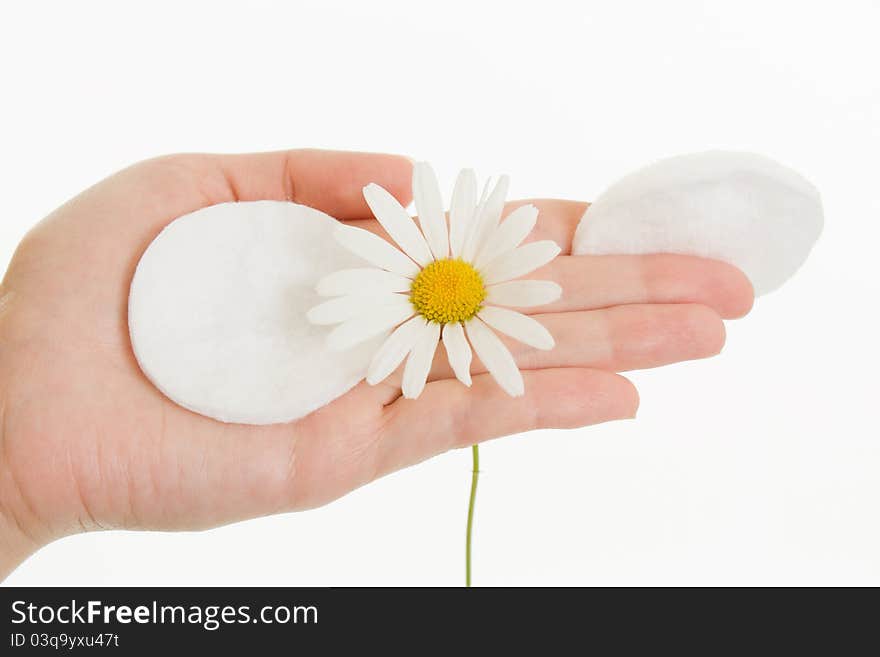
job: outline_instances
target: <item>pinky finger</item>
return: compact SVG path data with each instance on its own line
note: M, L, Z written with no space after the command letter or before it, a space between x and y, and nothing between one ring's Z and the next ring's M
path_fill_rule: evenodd
M385 409L389 415L385 431L377 448L377 476L414 464L451 449L470 445L493 438L544 428L573 428L634 417L638 406L638 395L633 385L622 376L601 370L581 368L558 368L522 372L525 382L525 395L516 398L510 397L486 374L474 376L472 388L468 388L452 378L429 383L419 398L414 400L400 398Z

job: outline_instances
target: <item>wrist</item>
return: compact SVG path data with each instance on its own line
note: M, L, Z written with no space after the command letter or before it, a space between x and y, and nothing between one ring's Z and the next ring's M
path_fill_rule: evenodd
M25 560L39 549L42 545L6 504L0 495L0 581L2 581ZM5 488L9 481L9 477L5 467L0 462L0 482Z
M40 544L31 537L27 531L6 508L0 505L0 581L2 581L26 559L40 548Z
M10 437L5 434L5 405L0 398L0 583L24 561L47 542L40 539L37 531L24 519L28 516L24 512L27 507L19 490L16 476L5 456L8 448L7 441Z
M37 534L29 528L20 511L27 506L22 504L23 500L15 474L8 460L10 437L7 433L8 425L8 381L5 376L0 382L0 583L4 580L14 569L44 544L36 538ZM0 329L7 328L10 295L4 286L5 281L0 280ZM5 358L0 360L0 370L7 375L17 370L16 365ZM6 331L1 331L0 336L0 345L8 342ZM9 350L4 354L0 349L0 354L8 356Z

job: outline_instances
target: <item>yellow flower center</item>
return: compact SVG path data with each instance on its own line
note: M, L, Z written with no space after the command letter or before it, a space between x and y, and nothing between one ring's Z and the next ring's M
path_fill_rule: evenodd
M443 324L469 320L479 311L486 296L486 290L479 272L470 264L460 259L444 259L433 262L422 270L413 281L410 292L410 301L417 312L427 320Z

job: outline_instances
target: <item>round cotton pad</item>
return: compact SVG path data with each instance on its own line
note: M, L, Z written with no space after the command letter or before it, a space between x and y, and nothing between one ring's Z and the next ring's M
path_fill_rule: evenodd
M725 261L738 267L749 277L757 294L764 294L777 288L794 273L805 260L823 228L823 212L819 193L813 185L796 172L764 156L741 152L710 151L665 159L628 175L611 186L587 209L576 230L572 251L576 254L630 254L673 253L701 256Z
M262 201L214 205L184 216L169 224L147 248L137 267L129 294L129 329L136 358L145 374L162 392L183 407L222 421L256 424L283 422L299 418L339 397L364 378L378 339L342 353L324 349L327 328L309 324L305 312L322 300L314 291L317 279L339 269L362 266L362 262L338 245L331 235L337 221L319 211L293 203Z

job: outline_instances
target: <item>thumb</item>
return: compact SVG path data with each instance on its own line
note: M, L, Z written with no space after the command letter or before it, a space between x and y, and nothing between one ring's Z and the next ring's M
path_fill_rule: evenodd
M248 154L180 154L163 156L136 164L109 177L90 188L51 215L43 225L62 241L86 235L96 249L134 243L143 248L169 223L177 217L211 205L225 202L267 200L292 201L318 209L338 219L357 219L371 217L361 189L371 181L383 186L405 206L411 201L412 161L400 155L306 149ZM107 245L93 243L105 239Z
M17 264L28 270L27 253L36 262L52 261L55 269L82 270L86 260L95 271L90 280L108 281L106 292L118 302L120 280L126 286L143 251L164 227L178 217L208 206L224 202L266 200L292 201L318 209L338 219L370 218L369 210L362 196L362 188L371 182L382 185L404 205L411 202L412 161L399 155L305 149L237 155L195 154L168 155L141 162L106 178L67 203L30 231L28 238L29 249L20 248L12 262L8 276L13 276Z
M210 156L208 160L222 174L228 187L229 200L247 201L268 199L292 201L318 209L338 219L359 219L371 216L362 194L362 188L373 181L385 188L405 206L411 201L412 161L399 155L307 149L269 153Z

